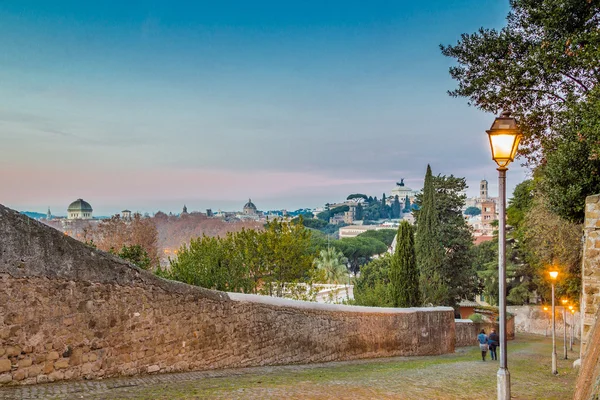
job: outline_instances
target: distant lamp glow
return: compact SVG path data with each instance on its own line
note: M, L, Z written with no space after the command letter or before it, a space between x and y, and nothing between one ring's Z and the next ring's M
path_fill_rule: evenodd
M561 300L562 304L565 305L568 303L568 299L564 298L562 299Z
M548 306L544 306L543 309L544 311L548 311L549 310Z
M552 280L556 280L558 276L559 272L555 270L551 271L550 270L549 274Z
M570 310L572 314L575 314L575 310L572 309Z
M568 309L569 307L569 310L573 311L574 307L573 305L569 305Z
M490 129L486 131L488 133L492 154L492 159L497 163L500 168L506 168L514 159L516 155L519 143L523 135L519 129L515 118L510 116L510 111L504 111L501 115L495 119Z

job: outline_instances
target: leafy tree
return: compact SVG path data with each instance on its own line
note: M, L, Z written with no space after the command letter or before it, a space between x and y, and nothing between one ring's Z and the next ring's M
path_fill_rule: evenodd
M463 217L462 210L465 203L466 197L463 193L467 186L464 178L437 175L426 178L426 184L430 185L433 191L433 205L436 224L436 234L437 242L428 243L437 253L437 267L431 271L437 273L438 284L442 289L438 292L434 292L437 303L455 307L461 299L474 297L478 290L478 283L471 259L472 236L470 228ZM423 192L417 196L417 204L421 206L420 210L414 211L417 218L417 229L428 215L423 213L431 213L427 199L431 195L425 188ZM426 260L430 262L431 253L425 253ZM425 238L431 237L431 233L425 233ZM417 244L419 239L419 231L417 230Z
M419 272L416 263L414 244L413 227L406 221L402 221L398 229L396 250L394 254L391 258L390 267L390 282L391 296L394 307L414 307L420 305L419 278Z
M585 211L585 198L590 195L600 193L600 87L596 87L589 93L585 102L578 101L566 112L561 115L561 120L556 122L560 127L561 136L555 139L546 154L545 164L540 169L540 188L544 195L548 206L551 211L565 219L575 223L583 223Z
M465 215L472 216L476 216L481 214L481 210L478 207L472 206L468 207L467 208L464 212Z
M358 203L356 207L355 214L355 220L363 220L364 217L363 212L363 207L361 203Z
M389 271L390 257L387 253L385 256L375 259L362 267L360 275L356 278L353 291L354 295L354 304L366 306L385 307L392 307L393 303L390 295L389 284Z
M360 235L353 238L344 238L331 243L332 245L342 252L349 261L351 270L357 274L362 264L367 264L374 255L386 252L387 246L379 240L369 237L363 237Z
M428 164L425 178L423 191L420 204L420 210L415 214L417 225L415 245L415 251L420 273L420 286L425 304L431 303L435 305L440 305L445 303L447 299L448 288L440 275L445 251L441 242L438 212L435 202L435 191L431 169Z
M151 260L148 254L140 245L136 245L128 246L124 245L121 249L117 255L121 258L126 260L134 264L140 268L147 270L151 269L153 265Z
M316 215L318 216L316 217L324 221L329 222L330 218L337 214L343 213L350 210L348 205L345 205L343 206L336 207L330 210L324 211Z
M315 259L315 263L318 269L322 271L326 283L334 283L338 284L343 282L347 282L347 260L340 251L333 247L329 247L320 251L319 257Z
M507 26L498 31L484 28L473 34L463 34L460 41L454 46L441 46L442 53L457 60L458 66L450 67L450 74L458 83L458 87L449 93L453 96L468 98L470 103L485 111L496 113L500 109L510 108L520 120L525 136L521 152L527 155L531 161L542 161L546 152L546 146L553 138L562 136L562 126L556 124L556 118L574 103L585 102L600 78L600 4L596 1L562 0L511 0L511 9Z

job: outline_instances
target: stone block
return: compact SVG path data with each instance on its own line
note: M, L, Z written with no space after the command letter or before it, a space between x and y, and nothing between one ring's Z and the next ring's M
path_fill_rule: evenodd
M8 357L12 357L17 356L21 354L21 348L18 346L10 346L6 348L6 354Z
M150 373L156 372L160 371L160 367L157 365L152 365L148 367L147 372Z
M0 374L0 384L4 384L8 383L12 381L12 374L10 373L3 373L5 374Z
M69 364L69 360L67 359L60 359L54 363L54 367L56 370L68 368Z
M21 381L27 378L27 371L22 369L17 369L19 370L14 371L12 375L14 381Z
M8 359L0 359L0 373L4 372L11 371L12 365L11 361Z
M48 380L51 382L64 379L64 373L61 371L55 371L48 375Z
M82 362L83 353L82 355L82 349L78 348L77 348L73 350L71 355L69 359L69 365L74 366L80 365Z
M55 351L50 351L52 352L49 352L46 358L46 359L50 361L52 360L56 360L60 358L59 353Z
M44 374L49 374L54 371L54 365L53 361L48 361L44 364L43 369Z
M36 381L38 384L41 383L45 383L49 382L49 378L48 375L38 375L36 379Z
M18 368L23 368L28 367L32 365L32 359L30 358L26 358L18 361Z

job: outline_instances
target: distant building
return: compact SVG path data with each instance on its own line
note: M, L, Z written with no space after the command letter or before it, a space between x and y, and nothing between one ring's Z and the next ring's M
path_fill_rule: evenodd
M484 235L492 235L494 229L492 223L497 220L496 211L496 206L495 202L489 200L481 203L481 218L482 230Z
M214 215L212 209L206 209L206 213L207 217L213 217Z
M257 208L250 198L249 201L244 205L243 210L243 214L246 215L258 215Z
M93 210L90 204L80 198L70 204L67 211L68 215L67 217L69 220L82 219L91 219L93 218L92 214Z
M51 220L52 218L52 216L51 211L49 206L48 209L46 217L46 220Z
M480 181L480 196L479 196L481 200L487 200L488 196L488 181L484 179Z
M188 211L186 205L184 204L182 212L182 215L187 215L188 213Z
M127 219L127 220L131 219L131 214L133 213L129 210L126 209L121 212L121 218L123 219Z
M349 211L345 211L343 219L344 223L348 224L352 224L354 221L356 217L356 205L350 205L349 207Z
M390 197L391 197L392 202L396 195L400 199L398 200L403 201L407 196L412 202L419 191L415 191L409 187L405 186L403 177L400 182L397 182L395 187L392 189Z

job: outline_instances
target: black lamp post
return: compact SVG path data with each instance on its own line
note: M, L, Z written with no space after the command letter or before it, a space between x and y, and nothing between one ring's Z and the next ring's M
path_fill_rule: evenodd
M510 112L504 111L494 121L491 127L487 132L492 153L492 159L498 164L499 178L499 197L500 201L499 214L499 282L500 340L500 367L497 373L497 388L499 400L510 400L511 395L510 384L510 376L507 365L506 305L506 262L505 258L506 248L506 176L507 166L514 160L522 134L516 122L515 118L510 116Z

